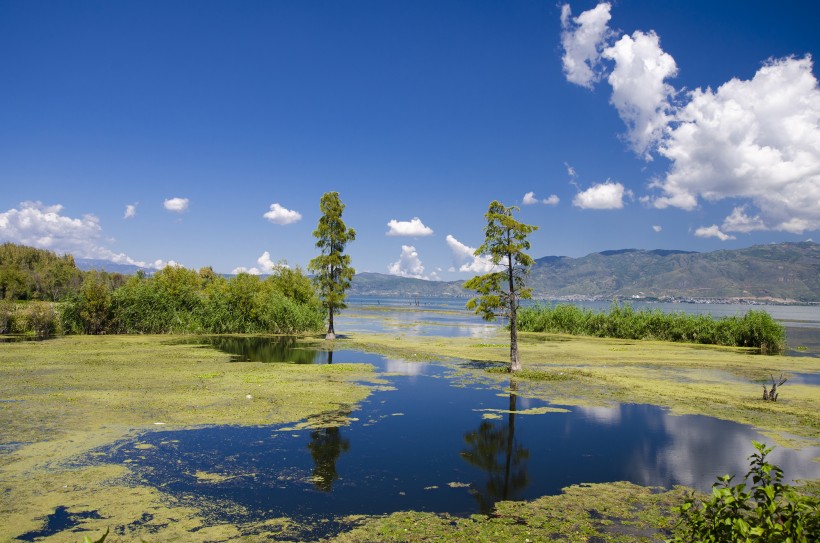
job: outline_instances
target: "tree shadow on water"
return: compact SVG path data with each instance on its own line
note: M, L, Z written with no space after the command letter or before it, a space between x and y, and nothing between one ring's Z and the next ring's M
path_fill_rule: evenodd
M492 514L496 502L515 498L518 493L528 486L530 482L527 463L530 453L515 437L515 422L517 402L517 382L510 379L509 410L506 420L496 421L484 420L477 429L464 434L464 440L468 447L460 455L470 464L486 472L487 481L483 488L473 488L474 495L483 514Z

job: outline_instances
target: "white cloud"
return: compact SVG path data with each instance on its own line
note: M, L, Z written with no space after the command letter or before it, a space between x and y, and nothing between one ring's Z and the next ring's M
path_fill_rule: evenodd
M275 224L284 225L291 224L301 220L302 216L300 213L294 210L290 210L285 208L278 203L274 203L270 205L270 209L263 216L271 222Z
M237 275L243 273L253 275L260 275L260 270L254 267L248 268L240 266L233 269L231 273Z
M574 167L569 164L565 162L564 164L567 170L567 174L572 178L577 178L578 175Z
M723 241L732 240L736 239L735 237L724 233L717 225L713 225L708 227L701 227L697 229L694 233L695 236L705 238L715 237Z
M563 6L561 15L565 73L568 80L588 88L605 76L612 89L611 101L628 127L627 138L632 148L648 160L655 151L670 161L669 169L649 186L661 192L641 199L659 208L676 207L687 210L695 209L702 200L712 202L728 198L745 200L759 211L757 215L743 207L742 213L728 216L723 230L745 232L764 229L799 233L820 229L820 90L810 55L768 60L750 80L732 79L715 89L707 88L680 94L665 81L677 73L676 61L661 49L659 37L653 32L636 31L616 39L608 27L610 3L602 3L575 19L570 18L569 6Z
M499 269L499 267L493 264L491 260L483 257L475 256L474 253L476 249L463 244L451 235L447 234L446 241L452 252L454 257L454 266L448 271L455 271L457 265L459 272L470 272L478 274L485 274Z
M676 90L664 80L677 74L677 68L674 59L661 49L658 36L654 32L644 33L636 30L631 37L624 34L614 45L604 50L603 57L614 61L614 67L608 77L608 81L612 88L611 102L628 128L627 138L634 151L651 161L650 152L660 140L671 117L669 100Z
M664 179L654 182L652 186L661 190L663 195L652 200L657 208L672 206L690 210L697 206L699 196L710 202L726 198L749 198L762 213L753 222L754 229L766 228L797 233L820 228L820 90L813 74L811 56L800 58L788 58L768 61L751 80L734 79L720 86L716 91L697 89L688 94L689 103L677 113L677 124L658 151L673 163Z
M394 219L390 220L387 224L389 229L386 234L389 236L411 236L413 237L428 236L433 234L433 230L423 224L423 222L417 217L415 217L409 221L398 221Z
M573 200L573 205L583 209L594 209L598 210L613 209L620 209L624 207L624 196L631 196L631 191L625 189L621 183L617 183L607 180L606 182L593 186L586 190L578 193Z
M659 233L663 230L662 226L658 225L653 225L652 228L655 231L653 232Z
M127 204L123 218L124 219L128 219L132 218L136 216L136 208L138 204L136 203L134 204Z
M167 262L161 259L158 259L149 265L153 268L159 270L163 269L166 267L181 268L185 266L173 260L167 261Z
M262 255L257 259L257 262L263 271L269 272L273 270L276 265L271 259L269 251L264 251Z
M189 206L189 198L183 198L175 197L168 199L164 200L164 208L169 211L181 213L187 210Z
M414 246L402 245L402 251L398 261L391 263L388 267L388 273L392 275L422 279L428 279L424 275L424 267Z
M7 241L53 251L59 254L71 254L79 258L88 258L108 260L113 262L148 267L146 263L135 260L123 253L115 253L103 244L102 230L98 218L89 214L77 219L62 214L63 206L59 204L47 206L39 202L22 202L19 206L0 213L0 240Z
M564 51L562 59L564 72L568 81L589 88L600 79L600 73L598 69L604 44L611 32L607 26L611 17L610 12L611 7L609 3L602 3L592 9L584 12L577 17L571 17L571 10L568 4L562 5L561 18L562 29L561 40Z
M763 230L767 229L763 221L759 215L751 217L746 214L747 205L734 208L731 214L725 218L722 227L722 231L733 232L748 233L754 231Z
M522 199L522 203L525 205L532 205L541 203L545 205L550 205L554 206L558 204L560 200L558 196L554 194L547 198L541 200L535 197L535 192L527 192Z
M288 264L283 260L279 262L273 262L270 255L269 251L264 251L262 255L257 259L257 263L260 267L262 273L270 273L278 269L283 268L289 268Z

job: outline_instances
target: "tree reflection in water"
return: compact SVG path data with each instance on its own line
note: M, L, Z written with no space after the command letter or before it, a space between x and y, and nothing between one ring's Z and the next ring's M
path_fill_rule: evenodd
M311 432L311 440L308 446L315 465L312 472L314 485L319 491L330 492L334 481L339 478L336 467L337 461L342 452L347 452L350 447L349 440L341 436L340 427L329 427L317 429Z
M461 456L472 465L488 473L488 478L484 489L475 488L474 493L482 513L487 514L491 513L496 502L512 499L530 483L526 464L530 452L515 440L515 418L517 399L517 382L510 379L509 413L506 421L483 421L477 430L466 433L464 439L469 448L461 452Z

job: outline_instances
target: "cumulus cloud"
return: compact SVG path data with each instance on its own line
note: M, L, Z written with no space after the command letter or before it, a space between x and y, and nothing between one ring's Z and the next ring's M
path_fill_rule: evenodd
M294 210L290 210L285 208L278 203L274 203L270 205L270 210L263 215L266 219L275 224L284 225L291 224L301 220L302 216L300 213Z
M611 34L607 24L611 18L610 11L611 7L609 3L602 3L592 9L584 12L577 17L572 17L570 6L566 4L562 6L561 17L562 32L561 41L564 51L562 61L565 75L568 81L590 89L602 76L598 68L606 38Z
M289 268L288 264L284 260L277 262L273 262L270 254L268 251L264 251L262 255L257 259L257 263L263 273L271 273L276 270L282 268Z
M545 205L549 205L553 206L557 205L560 201L559 197L554 194L545 199L540 199L536 198L534 192L527 192L522 199L522 203L525 205L532 205L541 203Z
M658 225L653 225L652 228L655 231L653 232L659 233L663 230L662 226Z
M123 218L124 219L130 219L136 216L136 208L138 204L136 203L134 204L127 204Z
M454 237L448 234L446 238L446 242L453 254L454 260L454 266L448 271L455 271L457 266L459 272L470 272L478 274L483 274L495 271L501 268L493 264L491 260L484 257L475 256L475 248L466 245L460 242Z
M257 267L248 268L240 266L233 269L231 273L235 275L241 274L260 275L260 271Z
M749 198L761 212L752 222L740 228L769 229L798 233L820 228L820 90L813 74L811 57L770 60L749 80L732 79L715 90L697 89L689 93L689 103L677 113L677 124L660 148L660 153L672 162L671 168L664 178L651 185L662 191L662 195L650 201L658 208L672 206L690 210L697 206L699 197L711 202L726 198ZM737 221L730 216L727 221L736 227Z
M189 206L189 199L185 198L173 197L175 198L164 199L164 208L169 211L181 213L187 210Z
M161 259L157 259L149 266L160 271L166 267L181 268L185 266L173 260L166 261Z
M751 216L746 214L747 205L734 208L732 213L724 220L722 227L722 231L733 232L748 233L754 231L763 230L767 229L763 221L759 215Z
M624 207L624 197L632 195L631 191L627 190L621 183L617 183L607 180L606 182L595 185L586 190L579 192L573 199L573 205L583 209L594 209L598 210L613 209L620 209Z
M433 234L433 230L430 228L424 225L420 218L415 217L409 221L400 221L393 219L387 223L388 229L385 235L392 236L409 236L413 237L428 236Z
M69 217L63 214L63 206L58 204L49 206L41 203L28 201L20 203L18 208L13 208L0 213L0 240L7 241L53 251L59 254L65 253L74 255L80 258L90 258L108 260L118 263L149 267L145 262L137 261L122 253L116 253L104 245L101 226L99 220L96 216L88 214L80 218Z
M722 241L732 240L737 239L733 236L724 233L717 225L713 225L708 227L701 227L695 230L694 235L698 237L707 238L713 237L718 239Z
M727 218L721 230L745 233L760 230L773 230L798 233L820 229L820 91L811 56L768 59L750 80L734 78L714 90L709 88L680 93L666 81L678 73L675 60L660 48L660 38L653 32L636 31L619 37L608 28L611 7L609 3L602 3L572 19L568 5L562 8L562 44L564 48L564 71L568 81L587 87L605 78L612 90L611 102L628 128L626 138L633 150L648 160L657 154L669 159L670 167L649 185L658 191L641 199L657 208L676 207L687 210L695 209L703 201L712 202L729 198L747 201Z
M650 152L661 139L670 120L672 107L669 100L676 90L664 80L677 75L677 67L673 58L661 49L658 36L654 32L644 33L636 30L631 37L624 34L614 45L604 50L603 57L614 61L614 66L607 79L612 88L611 102L628 128L626 137L634 151L648 160L652 157Z
M388 273L392 275L422 279L428 279L424 275L424 267L414 246L402 245L402 251L398 261L388 265Z

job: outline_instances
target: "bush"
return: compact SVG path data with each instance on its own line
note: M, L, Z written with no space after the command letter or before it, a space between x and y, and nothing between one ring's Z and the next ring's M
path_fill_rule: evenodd
M14 319L14 304L8 301L0 299L0 334L7 334L11 333Z
M693 495L677 510L680 516L676 529L676 535L668 543L723 542L769 543L808 543L820 541L820 501L816 497L803 495L791 487L782 483L783 473L780 468L767 462L766 455L773 450L760 443L753 442L757 452L750 456L751 466L746 478L752 480L752 487L747 492L745 484L730 485L733 478L728 475L719 478L713 486L711 499L703 501Z
M21 315L18 326L22 323L21 332L34 335L39 338L46 338L54 335L57 330L58 319L51 302L29 302L26 306Z
M608 312L598 312L568 304L540 305L518 308L518 327L519 331L562 333L624 339L653 339L657 340L758 348L764 354L777 354L785 351L785 328L774 320L767 312L751 310L741 317L728 317L717 319L709 315L692 315L681 312L668 314L656 309L635 311L631 306L614 303Z

